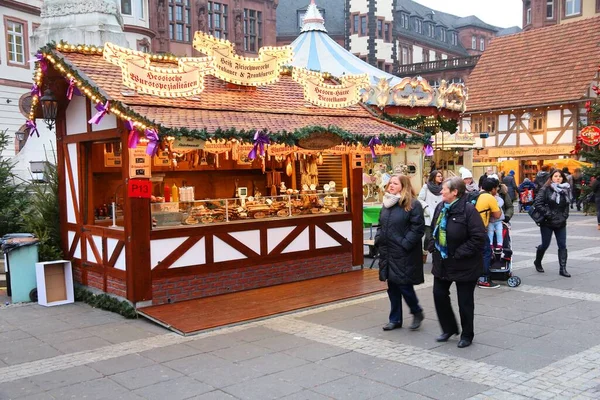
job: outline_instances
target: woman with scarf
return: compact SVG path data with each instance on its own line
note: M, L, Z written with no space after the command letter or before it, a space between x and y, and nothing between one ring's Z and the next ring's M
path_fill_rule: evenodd
M403 318L402 313L402 300L403 296L413 315L413 321L409 329L414 330L419 328L424 318L423 312L413 286L424 282L424 277L422 257L422 239L424 232L424 223L423 210L421 204L417 199L408 177L403 175L393 175L387 185L387 191L384 196L375 242L379 252L379 277L381 281L387 281L391 310L389 316L389 321L382 329L387 331L402 327Z
M429 244L429 249L432 253L433 261L432 273L434 277L433 295L437 314L443 333L435 340L439 342L446 342L452 336L459 333L458 325L451 305L450 294L450 287L454 281L456 285L462 331L458 345L459 349L470 346L474 337L474 292L478 278L483 273L483 260L482 249L486 241L487 233L482 220L474 205L466 201L466 187L464 181L459 177L453 177L443 182L442 195L442 202L438 205L432 220L433 237Z
M534 200L533 207L540 210L545 215L545 219L540 224L542 243L537 249L534 265L538 272L543 273L542 259L551 241L553 232L555 236L558 246L559 274L564 277L571 277L566 268L567 258L566 238L567 232L566 226L569 215L569 210L571 190L570 186L565 175L561 170L555 169L550 174L548 179L541 187Z
M436 208L442 197L441 195L443 176L441 172L434 169L430 174L427 183L422 188L418 196L424 209L425 229L424 244L425 242L424 248L426 249L430 240L432 231L430 226L431 224L432 216ZM427 257L427 252L425 250L423 254L423 261L425 264Z

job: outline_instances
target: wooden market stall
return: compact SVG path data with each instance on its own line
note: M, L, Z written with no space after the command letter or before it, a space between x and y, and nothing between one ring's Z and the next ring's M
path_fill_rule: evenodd
M326 82L320 74L282 67L289 60L288 48L266 48L256 60L235 56L229 43L197 32L194 45L208 57L182 58L146 54L107 44L102 48L62 44L41 48L35 83L39 88L51 88L58 100L56 123L62 240L65 257L72 261L75 281L124 297L138 305L162 304L342 273L363 263L362 192L362 163L364 154L391 152L395 147L424 140L420 135L376 118L358 102L360 77L340 82ZM34 96L30 126L41 116L40 96Z

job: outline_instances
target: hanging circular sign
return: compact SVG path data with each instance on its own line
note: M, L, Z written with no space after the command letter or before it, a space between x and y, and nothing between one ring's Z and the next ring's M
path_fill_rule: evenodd
M342 138L336 134L331 132L325 131L318 131L310 134L306 137L299 139L297 143L298 147L309 150L322 150L330 148L342 144Z
M583 143L589 146L595 146L600 144L600 129L596 126L587 126L581 130L580 135L581 139Z

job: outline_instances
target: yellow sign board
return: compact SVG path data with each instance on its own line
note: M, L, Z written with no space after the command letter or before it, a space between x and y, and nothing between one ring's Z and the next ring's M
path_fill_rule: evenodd
M311 103L321 107L332 108L344 108L358 103L361 98L360 90L369 87L370 84L368 74L342 76L340 84L335 85L325 83L323 74L311 71L301 68L294 68L292 76L294 80L303 86L304 90L304 98Z
M211 72L213 68L212 57L179 58L177 67L158 67L151 64L150 56L145 53L118 46L107 42L104 47L103 56L105 60L121 68L123 84L128 87L140 93L144 93L162 97L189 97L201 93L204 88L204 74Z
M281 66L287 64L291 63L293 54L291 46L271 47L262 47L259 51L257 58L252 58L242 57L234 53L234 45L227 40L216 38L201 31L197 31L194 36L193 47L198 51L214 59L214 71L212 72L217 78L234 84L246 86L260 86L274 83L279 80Z
M574 147L574 145L542 145L540 146L527 146L511 147L487 148L487 157L495 158L516 157L537 156L535 157L550 155L568 155Z

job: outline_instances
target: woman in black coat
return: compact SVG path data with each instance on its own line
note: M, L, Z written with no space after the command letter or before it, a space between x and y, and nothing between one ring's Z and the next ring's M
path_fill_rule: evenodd
M541 188L537 194L532 207L541 211L545 218L540 224L540 228L542 244L537 247L536 256L534 263L535 268L538 272L543 273L542 259L551 241L553 232L555 235L558 247L559 273L561 276L568 277L572 276L566 270L567 257L566 238L567 233L566 226L569 215L569 209L571 189L567 181L565 174L561 170L555 169L550 173L550 177Z
M379 252L379 269L380 280L388 282L388 294L391 305L388 323L382 329L387 331L402 327L402 300L403 296L413 315L413 321L409 328L415 330L419 328L424 316L413 286L424 282L422 247L422 238L424 234L424 222L423 209L414 192L408 177L401 175L396 175L390 178L380 214L379 226L376 233L375 242Z
M429 244L429 249L432 253L434 282L433 293L437 315L443 332L436 340L440 342L446 342L453 335L459 333L456 319L451 305L449 289L452 283L456 283L462 332L458 347L462 348L470 345L474 337L474 292L478 278L483 273L483 248L486 242L487 233L481 217L473 204L466 201L466 188L463 180L457 177L446 180L443 184L442 195L443 201L437 206L431 225L434 235Z

